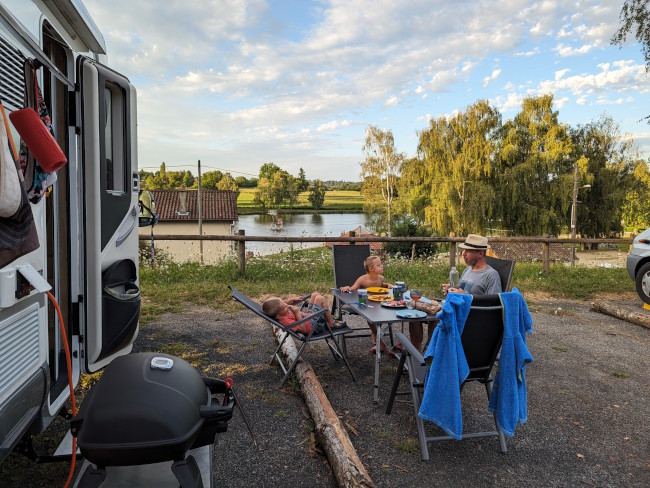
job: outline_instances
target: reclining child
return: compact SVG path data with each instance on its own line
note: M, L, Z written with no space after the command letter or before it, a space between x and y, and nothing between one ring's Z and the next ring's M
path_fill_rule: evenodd
M291 296L285 301L278 297L272 297L265 300L262 305L262 312L268 316L274 318L284 326L290 326L294 323L319 311L326 309L325 313L308 321L301 323L290 330L307 335L314 329L314 334L318 334L324 330L326 323L332 329L339 328L345 326L345 322L335 321L330 312L328 303L326 298L318 293L312 293L307 302L308 306L307 311L302 311L293 304L302 301L302 297L298 296Z

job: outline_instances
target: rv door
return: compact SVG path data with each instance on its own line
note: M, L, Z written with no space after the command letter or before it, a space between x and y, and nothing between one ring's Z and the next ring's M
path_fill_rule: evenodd
M86 372L94 372L103 367L116 357L130 352L137 333L140 302L138 283L138 191L136 125L136 91L125 77L88 58L80 57L76 63L80 90L80 105L78 112L81 122L81 170L83 211L82 216L84 286L81 323L84 328L82 344Z

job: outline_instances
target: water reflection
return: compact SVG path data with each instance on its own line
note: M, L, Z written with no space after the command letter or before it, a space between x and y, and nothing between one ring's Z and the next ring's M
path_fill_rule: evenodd
M282 221L282 227L278 226L275 215L265 214L241 215L235 227L235 233L242 228L247 236L272 236L279 237L284 236L288 237L309 236L338 236L342 233L352 230L359 226L363 226L370 229L370 221L364 213L339 213L337 214L279 214ZM259 242L246 242L246 250L262 255L287 251L292 247L290 243ZM293 248L298 249L308 247L319 247L321 243L293 243Z

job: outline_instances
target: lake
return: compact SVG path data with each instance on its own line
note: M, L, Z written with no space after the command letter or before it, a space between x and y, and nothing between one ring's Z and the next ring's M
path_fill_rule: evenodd
M247 236L303 237L320 236L339 237L341 233L350 231L360 225L364 226L372 230L369 217L362 213L334 213L330 214L281 214L283 225L281 230L274 230L275 215L265 214L239 215L239 221L235 227L235 233L242 228ZM246 242L246 250L263 255L287 251L290 249L290 243L268 242ZM316 247L322 245L317 243L293 243L294 250L309 247Z

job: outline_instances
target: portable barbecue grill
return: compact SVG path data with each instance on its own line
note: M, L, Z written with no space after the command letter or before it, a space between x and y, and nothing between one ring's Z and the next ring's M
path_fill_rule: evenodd
M201 377L189 363L175 356L151 353L136 353L116 358L105 370L100 380L85 397L79 412L71 422L71 431L77 438L81 454L98 468L84 472L79 486L99 486L106 477L106 466L126 466L173 461L172 470L182 487L199 488L203 486L196 462L192 456L187 456L188 450L212 444L217 433L227 431L227 421L233 416L234 394L225 381ZM220 402L217 396L222 394L224 399Z

